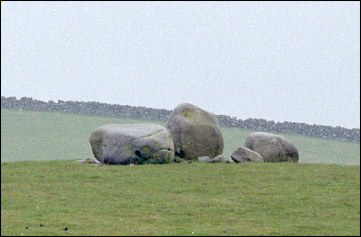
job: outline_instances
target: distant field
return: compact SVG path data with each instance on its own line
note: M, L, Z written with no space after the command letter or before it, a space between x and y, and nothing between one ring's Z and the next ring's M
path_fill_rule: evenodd
M111 123L149 123L153 121L104 117L98 117L51 112L36 112L1 109L1 162L11 161L38 160L71 160L82 159L93 156L88 139L91 131L104 124ZM360 165L360 143L345 142L329 140L298 135L282 134L298 148L300 155L300 163L318 163L331 164L354 165ZM246 136L253 131L244 130L233 128L222 128L225 144L224 154L229 155L239 147L244 145ZM162 122L155 122L164 125Z

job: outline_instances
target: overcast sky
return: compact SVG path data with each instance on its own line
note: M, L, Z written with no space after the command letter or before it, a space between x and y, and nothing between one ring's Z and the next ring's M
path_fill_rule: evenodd
M1 96L25 96L44 101L55 100L97 101L107 103L171 109L183 102L188 102L214 113L234 116L240 119L261 118L278 122L287 121L352 128L360 128L360 2L157 2L5 2L1 7Z

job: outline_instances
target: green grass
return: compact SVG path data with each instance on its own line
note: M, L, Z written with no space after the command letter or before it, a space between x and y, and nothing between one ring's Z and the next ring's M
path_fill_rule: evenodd
M93 156L91 150L88 138L91 131L102 125L109 123L136 123L153 122L155 121L123 119L121 118L99 117L49 112L36 112L1 109L1 161L60 160L69 160L82 159ZM300 157L299 163L318 163L360 165L360 143L345 142L322 139L297 135L282 134L299 149ZM239 147L244 145L245 139L252 131L243 130L234 128L222 128L225 144L224 153L230 155ZM164 123L156 122L162 125L166 125Z
M72 161L49 161L33 162L7 162L1 164L1 235L360 235L360 166L281 163L255 163L242 165L232 164L211 164L194 162L190 164L153 165L133 166L98 166L76 163Z
M300 163L207 164L203 163L131 166L96 166L70 161L92 157L88 136L92 130L106 123L136 123L153 121L85 116L55 113L20 111L1 109L1 235L184 235L360 235L360 143L343 142L286 134L282 134L299 148L300 156ZM222 128L225 144L224 153L229 155L237 148L244 145L245 138L251 131L227 128Z

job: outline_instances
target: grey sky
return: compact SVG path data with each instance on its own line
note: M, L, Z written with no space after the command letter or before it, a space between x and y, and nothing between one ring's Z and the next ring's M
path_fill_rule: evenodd
M26 96L45 101L58 100L96 101L109 103L172 109L180 103L188 102L215 113L235 116L241 119L254 118L263 118L267 120L301 122L314 124L360 128L360 2L354 2L98 2L5 2L1 7L1 96Z

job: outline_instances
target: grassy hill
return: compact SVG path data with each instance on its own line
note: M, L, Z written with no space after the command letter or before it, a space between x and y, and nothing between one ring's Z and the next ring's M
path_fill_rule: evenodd
M300 163L207 164L203 163L131 166L97 166L71 161L92 156L88 138L90 131L105 123L136 123L148 121L83 116L58 113L44 113L7 110L1 109L1 235L180 235L356 235L360 236L360 144L356 143L332 141L301 136L282 134L297 146L300 152ZM238 147L244 144L245 137L251 132L237 129L221 128L225 139L225 154L229 155Z

